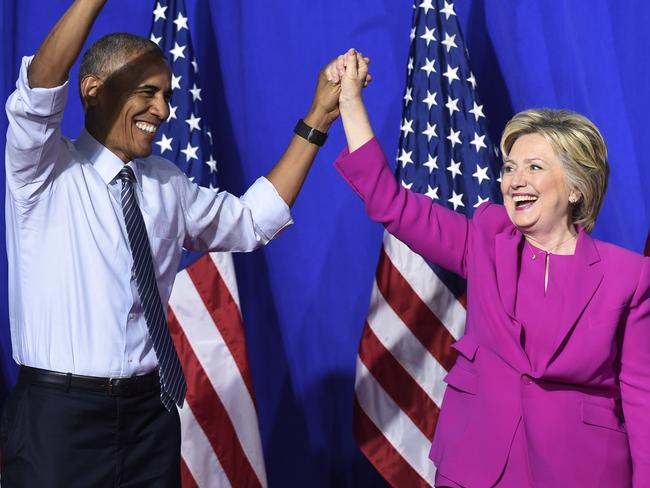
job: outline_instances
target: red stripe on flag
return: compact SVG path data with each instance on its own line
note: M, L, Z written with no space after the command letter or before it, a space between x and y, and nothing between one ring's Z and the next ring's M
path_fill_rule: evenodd
M216 266L209 255L205 255L186 269L199 294L225 342L241 374L253 402L255 404L254 388L248 362L243 324L239 308L230 293Z
M192 348L171 308L169 314L170 331L180 358L187 381L187 388L186 401L192 410L195 418L203 430L225 473L233 487L261 487L261 484L245 453L242 448L234 426L221 400L215 391Z
M377 338L370 326L366 323L360 343L359 356L366 367L370 371L377 381L399 407L413 422L426 437L430 439L433 435L439 412L439 408L407 371L402 366Z
M186 464L184 460L181 458L180 470L181 472L181 484L182 488L199 488L199 487Z
M409 328L413 334L447 371L452 367L456 359L456 352L450 346L455 340L446 328L425 303L418 296L408 282L393 264L382 246L376 275L377 285L382 295L402 321Z
M393 487L430 488L429 484L417 473L390 443L363 410L355 396L354 405L354 417L353 428L355 438L361 450L379 472Z

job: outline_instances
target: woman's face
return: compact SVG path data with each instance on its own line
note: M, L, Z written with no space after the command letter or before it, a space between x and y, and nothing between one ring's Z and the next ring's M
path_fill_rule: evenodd
M565 172L562 163L550 144L543 135L534 133L521 136L514 143L508 156L505 160L502 172L501 188L507 213L515 226L521 231L527 234L548 235L565 232L570 225L569 190L567 186Z

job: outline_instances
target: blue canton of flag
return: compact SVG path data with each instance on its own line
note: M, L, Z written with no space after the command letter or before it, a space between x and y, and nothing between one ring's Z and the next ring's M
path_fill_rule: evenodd
M481 203L488 201L501 202L501 196L496 182L499 176L498 151L491 141L486 129L485 116L476 91L476 82L469 66L468 55L453 4L443 0L416 0L410 46L398 158L397 176L403 186L428 196L436 201L470 217Z
M160 138L154 143L154 151L175 163L193 181L201 186L217 189L217 164L213 157L212 144L212 136L202 112L202 97L198 79L198 65L194 56L184 1L180 0L162 0L156 3L150 37L164 52L172 71L171 87L173 92L170 102L170 114L167 120L159 129Z

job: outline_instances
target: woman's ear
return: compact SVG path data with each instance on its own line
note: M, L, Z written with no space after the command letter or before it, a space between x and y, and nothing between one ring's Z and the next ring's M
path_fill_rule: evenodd
M101 79L94 75L87 75L81 80L80 85L80 95L85 107L89 107L97 105L98 101L98 93L100 88L103 83Z

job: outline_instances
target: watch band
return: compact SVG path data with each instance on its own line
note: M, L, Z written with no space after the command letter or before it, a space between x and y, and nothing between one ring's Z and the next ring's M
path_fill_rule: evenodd
M305 123L303 119L299 119L294 129L294 133L299 136L305 139L309 142L318 146L323 146L327 138L328 134L311 127Z

